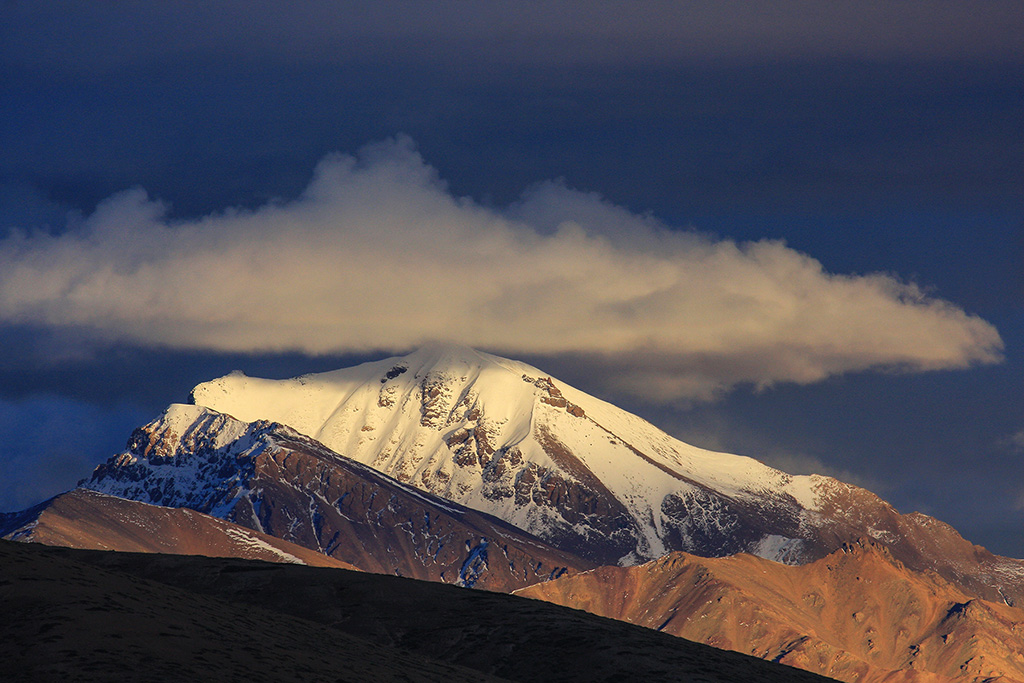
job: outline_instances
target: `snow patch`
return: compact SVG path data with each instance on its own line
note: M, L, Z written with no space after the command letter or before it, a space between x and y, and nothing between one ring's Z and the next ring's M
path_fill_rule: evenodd
M224 530L228 536L248 549L255 551L263 551L268 552L279 558L284 562L294 564L306 564L301 559L274 546L251 534L240 528L234 527L229 527Z
M799 564L804 544L803 539L791 538L779 535L769 534L764 537L754 545L750 552L754 555L768 560L785 564Z
M472 588L487 569L488 555L487 557L488 540L482 539L479 544L471 547L469 542L466 543L468 554L461 567L456 585L468 588Z

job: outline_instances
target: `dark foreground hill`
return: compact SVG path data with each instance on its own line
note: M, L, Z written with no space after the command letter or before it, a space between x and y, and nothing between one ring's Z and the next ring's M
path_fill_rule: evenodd
M6 680L147 681L187 680L314 681L472 681L493 680L546 681L611 681L642 680L712 682L741 681L790 682L830 680L808 673L589 614L523 598L389 576L231 559L74 550L0 541L0 656Z

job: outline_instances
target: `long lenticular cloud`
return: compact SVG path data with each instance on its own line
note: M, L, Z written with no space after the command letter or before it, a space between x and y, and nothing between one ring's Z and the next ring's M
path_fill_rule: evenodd
M60 236L23 232L0 243L0 322L85 327L108 339L174 347L240 351L296 350L317 353L409 348L425 340L447 339L511 354L552 355L570 353L601 360L613 373L616 387L666 399L708 398L739 383L814 382L835 374L878 367L920 371L1000 361L1002 341L992 325L889 275L845 276L824 272L819 262L774 240L740 244L673 230L593 196L550 183L536 187L512 206L496 210L452 195L405 138L364 148L357 156L331 156L320 163L306 192L294 201L178 222L165 219L164 207L136 189L109 198L78 228Z

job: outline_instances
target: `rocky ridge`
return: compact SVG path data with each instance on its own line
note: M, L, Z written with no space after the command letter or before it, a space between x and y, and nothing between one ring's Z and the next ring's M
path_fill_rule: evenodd
M82 487L114 496L166 507L190 508L293 543L370 571L505 591L589 567L593 564L550 546L503 521L425 493L331 451L323 445L280 424L263 421L246 423L199 406L174 404L159 418L132 433L128 450L99 466Z

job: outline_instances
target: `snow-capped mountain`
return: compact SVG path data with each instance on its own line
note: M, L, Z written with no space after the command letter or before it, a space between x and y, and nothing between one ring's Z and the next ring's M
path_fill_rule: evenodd
M921 514L902 515L872 493L823 476L792 476L745 457L708 451L680 442L640 418L574 388L528 365L458 346L434 344L407 355L330 372L283 380L255 379L236 373L196 386L193 402L244 421L269 420L285 424L346 456L428 493L498 517L558 547L599 563L635 564L677 549L708 557L745 552L793 564L813 561L858 538L870 537L890 547L893 555L915 569L933 569L984 598L1024 600L1024 563L995 556L961 538L951 527Z
M174 404L157 419L133 433L127 451L100 465L82 487L117 497L172 508L188 508L309 548L369 571L499 590L509 590L576 570L590 568L593 564L555 549L506 522L425 493L342 456L287 427L266 421L243 422L200 406Z
M407 356L285 381L261 380L234 374L197 386L192 393L194 402L245 421L265 419L283 423L351 458L423 490L501 518L555 544L601 561L630 563L657 557L674 548L718 554L748 551L801 558L801 511L815 505L815 479L792 477L747 458L708 452L676 441L643 420L574 389L529 366L459 346L429 346Z

